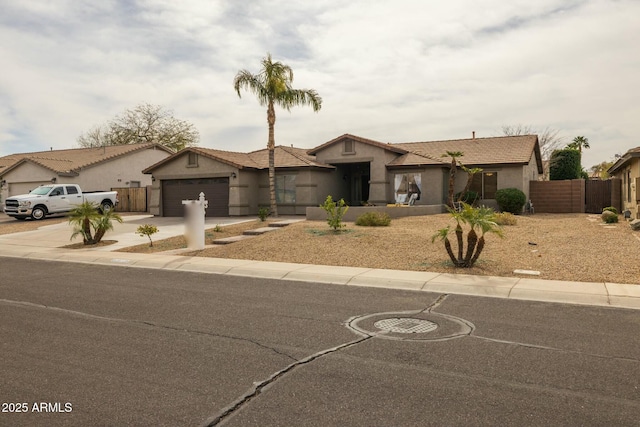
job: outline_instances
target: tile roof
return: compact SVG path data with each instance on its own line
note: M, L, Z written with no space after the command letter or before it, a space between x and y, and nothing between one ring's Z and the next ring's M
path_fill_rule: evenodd
M608 174L613 174L619 170L622 167L628 163L631 159L636 157L640 157L640 147L636 147L631 149L630 149L613 164L608 170Z
M401 154L407 153L406 151L399 147L398 148L398 144L384 143L364 138L350 134L344 134L308 151L309 154L313 155L325 148L346 139L352 140L366 144L371 145L378 147Z
M187 152L193 152L208 158L228 164L239 169L268 169L268 149L263 149L247 153L226 151L208 148L194 147L189 147L143 170L143 173L151 173L158 167ZM314 156L308 154L306 149L292 147L276 146L274 153L274 160L276 168L312 167L327 168L334 168L333 166L317 162Z
M172 154L171 150L157 143L144 143L142 144L135 144L89 148L82 148L25 153L21 153L0 157L0 173L4 173L16 167L23 162L31 162L60 174L77 174L80 169L84 168L114 159L133 152L145 149L158 148Z
M410 154L403 155L391 162L389 166L404 166L437 164L441 163L450 164L450 158L444 154L448 151L460 151L464 155L458 159L464 165L518 164L528 164L535 151L538 141L536 134L535 135L511 136L438 141L391 144L405 150Z

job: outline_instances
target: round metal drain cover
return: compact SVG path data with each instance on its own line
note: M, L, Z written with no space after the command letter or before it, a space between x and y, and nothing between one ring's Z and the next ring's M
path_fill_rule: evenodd
M420 310L411 311L376 313L351 318L345 325L355 333L380 339L407 341L442 341L459 338L470 334L475 328L471 322L446 314Z
M421 333L426 333L435 330L438 326L436 323L426 320L411 318L391 318L380 320L374 323L374 327L380 330L404 334Z

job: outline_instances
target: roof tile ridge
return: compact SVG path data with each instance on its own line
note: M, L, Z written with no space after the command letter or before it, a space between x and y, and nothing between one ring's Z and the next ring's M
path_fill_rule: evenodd
M293 148L295 151L296 149L297 148L293 147L280 146L281 150L282 149L289 154L304 162L305 164L310 165L314 165L318 163L314 161L309 159L294 151L294 152L290 151L289 148ZM304 149L299 149L302 150Z

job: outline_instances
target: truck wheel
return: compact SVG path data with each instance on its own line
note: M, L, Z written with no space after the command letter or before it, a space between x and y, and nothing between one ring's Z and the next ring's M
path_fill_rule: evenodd
M34 207L31 214L31 218L34 220L39 220L43 219L46 215L46 213L47 213L45 208L41 206L38 206Z
M111 202L109 201L103 201L100 206L100 209L102 213L104 213L108 212L113 209L113 206Z

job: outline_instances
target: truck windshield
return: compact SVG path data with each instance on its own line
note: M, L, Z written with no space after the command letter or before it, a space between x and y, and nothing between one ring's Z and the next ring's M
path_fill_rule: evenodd
M52 187L53 186L40 186L31 191L30 194L39 195L44 195L48 194Z

